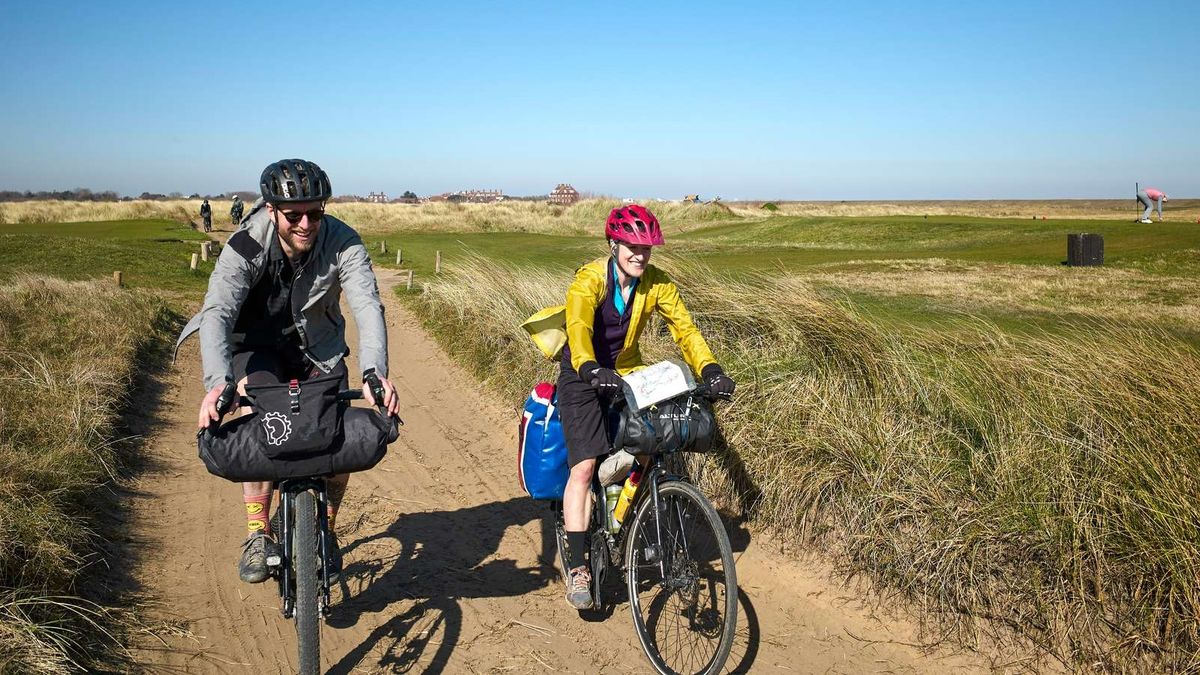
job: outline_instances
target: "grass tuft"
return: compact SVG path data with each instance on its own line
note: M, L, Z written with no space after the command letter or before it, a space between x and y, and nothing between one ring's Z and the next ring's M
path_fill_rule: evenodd
M153 296L117 289L103 282L69 282L43 277L21 277L0 288L0 671L47 673L86 669L113 652L113 619L108 610L74 596L80 575L100 544L94 531L98 487L119 477L123 459L116 443L118 414L133 383L140 357L153 341L162 340L167 308Z

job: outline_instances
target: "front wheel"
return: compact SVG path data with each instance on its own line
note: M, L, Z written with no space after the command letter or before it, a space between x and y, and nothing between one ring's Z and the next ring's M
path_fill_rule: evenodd
M317 528L317 506L313 491L305 490L295 496L292 553L292 567L296 581L295 617L298 643L299 671L302 675L315 675L320 672L320 660L318 586L318 572L320 565L318 554L319 538Z
M626 559L628 566L627 582L633 619L640 643L657 672L667 675L684 674L708 675L720 672L730 652L736 628L737 606L736 572L728 536L716 510L696 487L683 481L671 480L659 484L657 508L650 494L639 502L630 526Z

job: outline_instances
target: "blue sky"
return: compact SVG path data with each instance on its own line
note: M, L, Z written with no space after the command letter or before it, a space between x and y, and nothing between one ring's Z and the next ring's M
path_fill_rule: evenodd
M0 56L0 189L111 189L123 193L253 189L263 165L293 155L320 162L339 194L497 188L516 195L545 193L564 180L585 191L620 196L835 199L1123 197L1141 180L1177 196L1200 196L1200 2L972 2L546 3L76 3L0 1L5 27Z

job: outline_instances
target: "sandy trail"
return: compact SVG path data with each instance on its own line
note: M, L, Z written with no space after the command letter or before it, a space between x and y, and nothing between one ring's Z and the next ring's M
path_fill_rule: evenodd
M391 365L407 426L378 468L353 477L338 526L345 553L345 582L334 593L335 607L321 634L323 667L330 673L439 672L462 673L649 672L624 602L605 620L586 621L564 603L562 583L553 563L553 543L544 530L546 507L521 495L515 477L516 406L502 407L440 350L390 291L400 279L381 269L380 280L388 315ZM155 616L180 627L179 633L144 638L133 653L148 672L290 673L296 668L294 625L281 617L275 582L252 586L239 582L234 568L245 531L238 487L208 474L195 454L195 418L201 396L198 349L194 339L181 351L177 368L168 375L160 431L147 443L155 468L138 482L132 507L140 552L135 579L157 601ZM826 570L776 554L772 543L743 529L732 532L741 592L738 640L728 663L729 672L853 673L966 672L987 670L985 658L944 649L921 651L913 624L899 619L880 619L849 590L829 582Z

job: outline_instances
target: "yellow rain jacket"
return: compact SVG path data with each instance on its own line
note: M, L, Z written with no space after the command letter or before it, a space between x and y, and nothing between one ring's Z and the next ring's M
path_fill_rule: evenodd
M681 349L684 359L698 376L704 367L717 362L680 298L676 285L667 274L653 265L648 265L634 290L628 332L615 364L618 373L624 375L644 366L638 341L652 313L657 312L666 322L674 340ZM541 310L522 325L548 358L555 358L561 351L563 344L569 342L573 367L577 370L584 362L596 360L592 343L593 323L597 307L605 299L609 257L590 262L579 269L568 291L565 305Z

